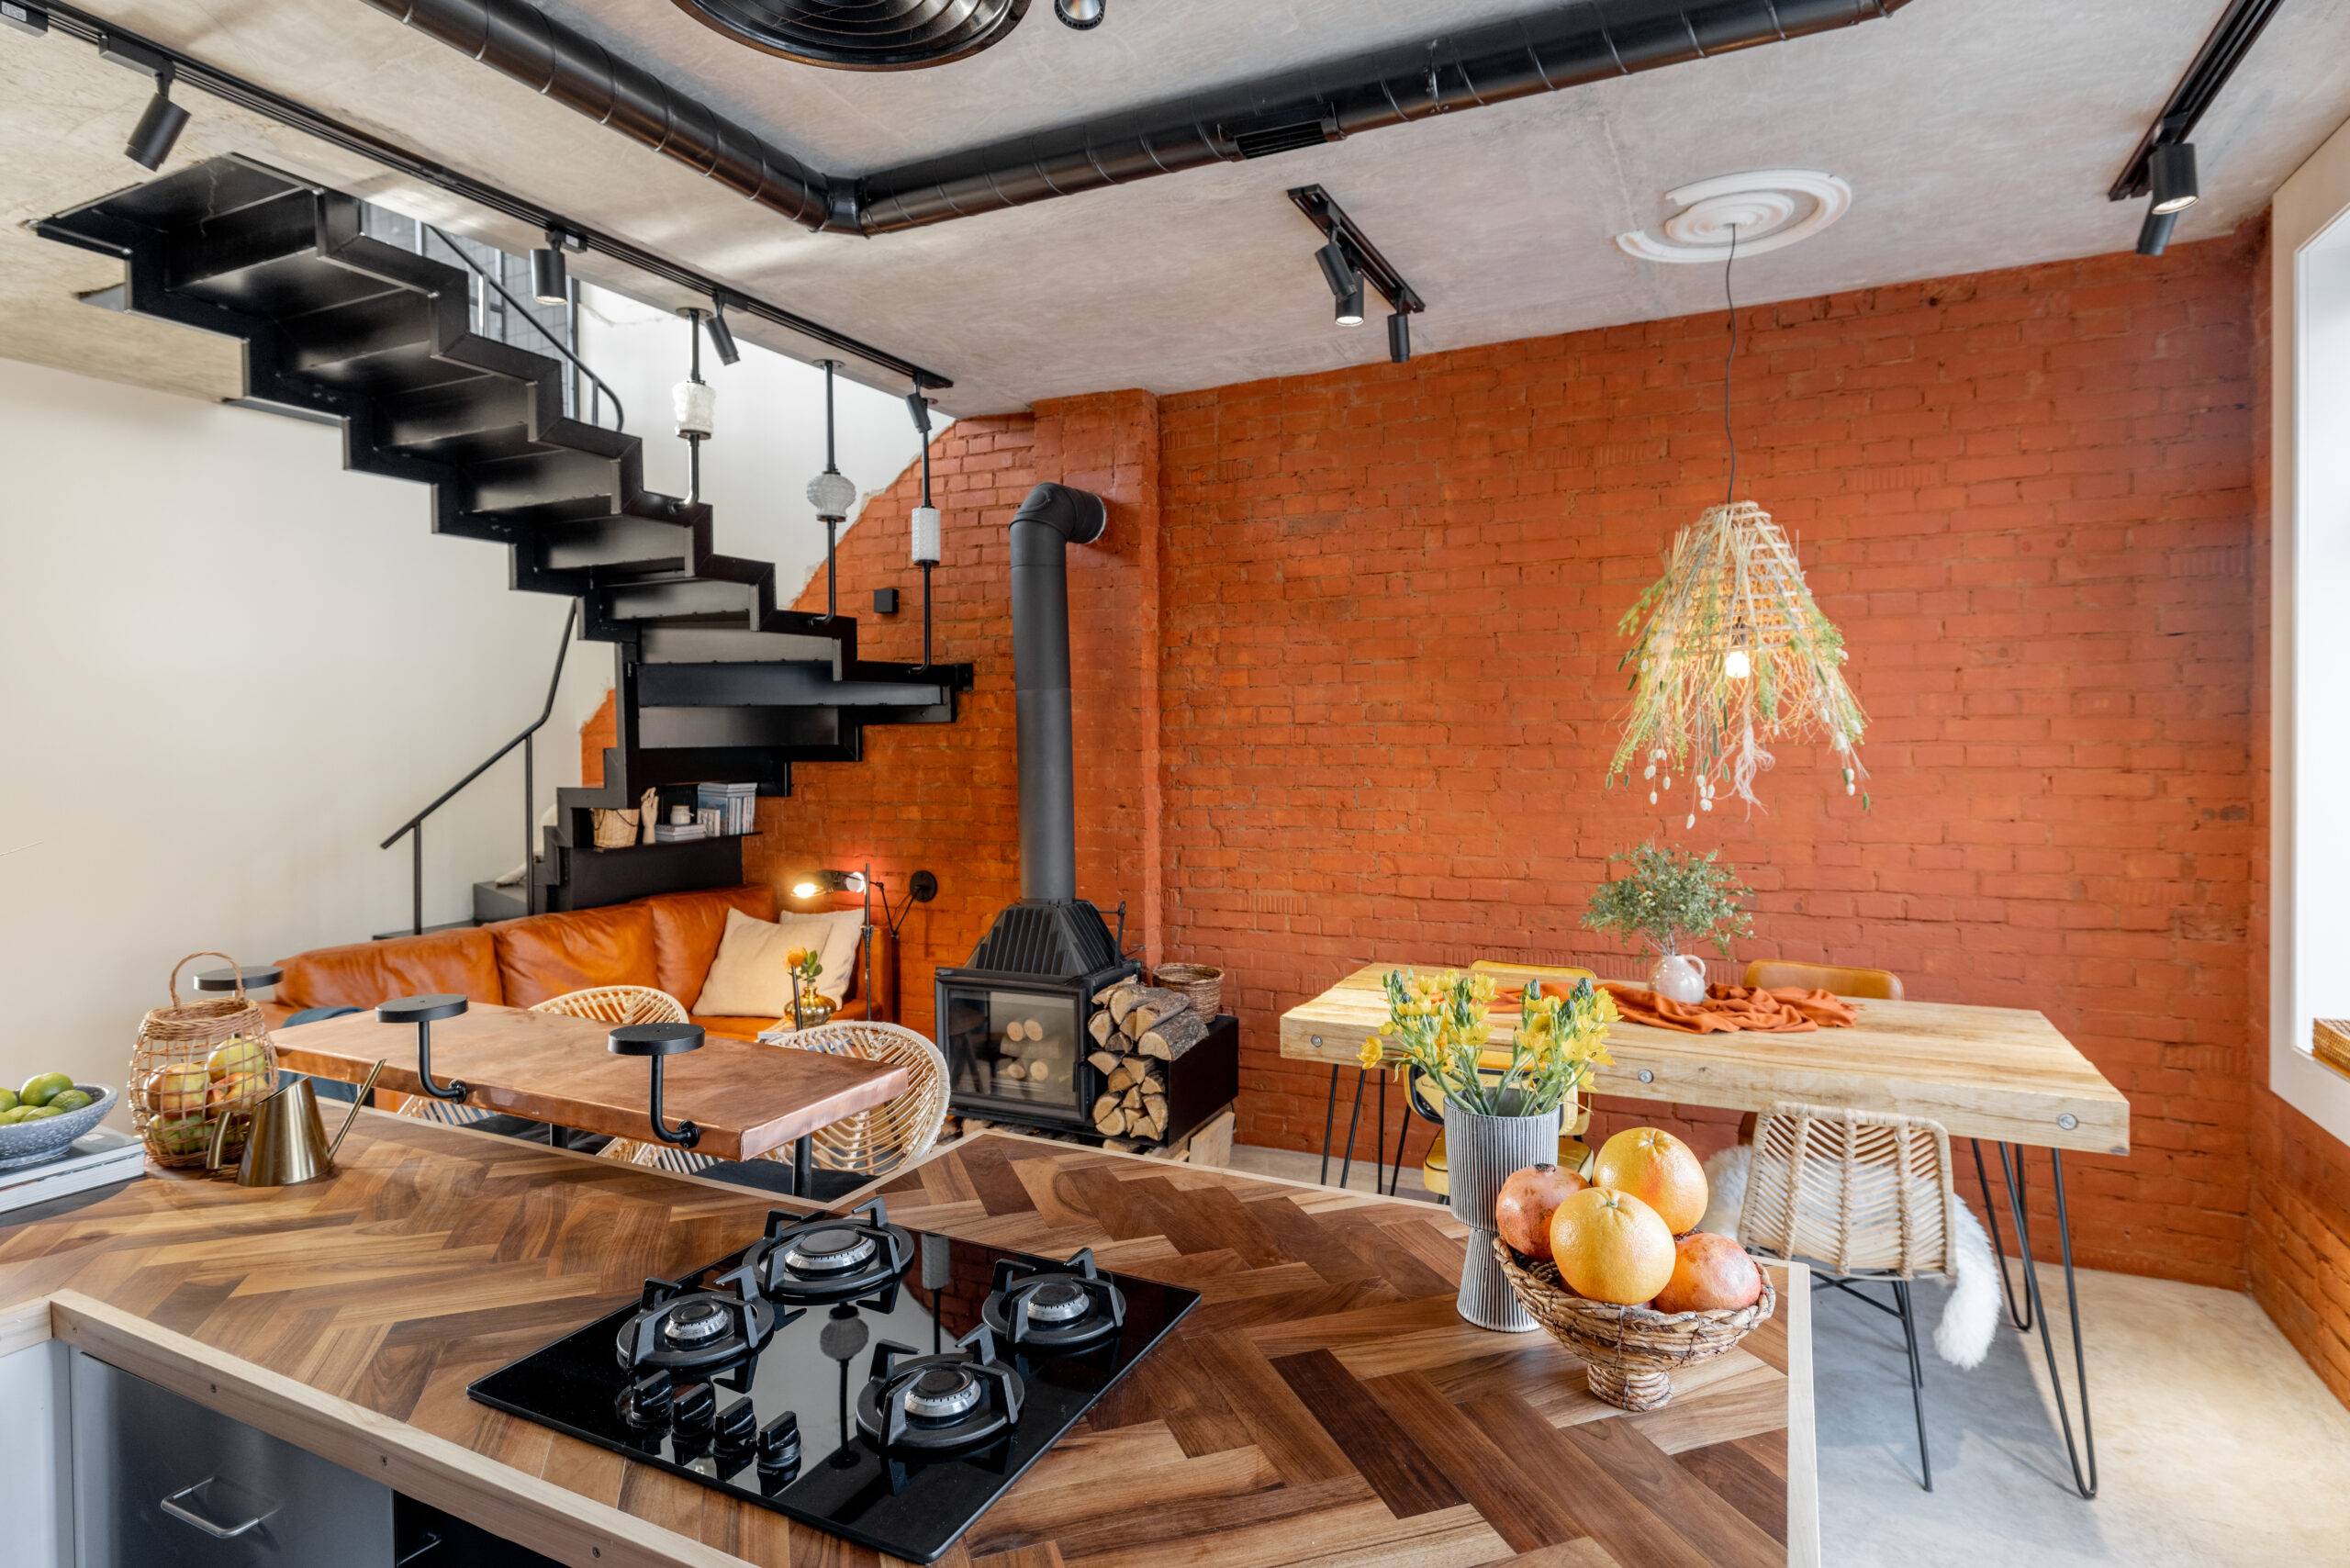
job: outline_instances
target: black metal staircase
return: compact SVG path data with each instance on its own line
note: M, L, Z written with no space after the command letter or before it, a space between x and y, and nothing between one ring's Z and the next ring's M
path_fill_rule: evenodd
M856 621L778 608L772 565L718 554L711 547L711 509L642 487L642 441L565 416L561 364L472 332L465 273L362 234L360 204L239 157L215 159L37 223L41 236L124 260L123 308L242 340L249 400L341 420L347 467L429 486L434 531L508 545L514 588L576 597L583 637L615 646L617 745L606 751L603 785L558 790L558 822L533 872L543 910L601 902L631 874L583 896L575 857L594 855L589 809L632 806L645 788L708 779L756 780L763 794L788 794L793 761L858 761L868 724L953 722L957 692L971 688L970 666L890 663L859 658ZM679 857L684 887L723 875L712 856Z

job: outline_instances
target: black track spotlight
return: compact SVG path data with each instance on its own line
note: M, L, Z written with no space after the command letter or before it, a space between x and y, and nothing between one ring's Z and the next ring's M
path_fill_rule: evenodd
M1098 26L1104 18L1107 0L1055 0L1055 12L1058 20L1066 26L1078 30L1087 30Z
M1315 254L1335 302L1334 319L1338 325L1360 325L1363 319L1364 280L1339 239L1335 235Z
M2165 252L2180 216L2177 211L2165 212L2155 207L2149 209L2143 223L2136 247L2137 254L2152 257L2161 256Z
M2148 156L2148 173L2153 196L2153 213L2173 217L2196 203L2199 196L2194 147L2190 142L2162 143L2152 150Z
M39 36L48 32L50 25L48 14L42 6L21 0L0 0L0 23L32 36Z
M724 318L724 302L722 297L713 295L713 309L704 322L713 348L722 365L732 366L739 362L742 353Z
M1401 311L1397 311L1388 316L1387 331L1391 362L1400 364L1406 363L1411 359L1409 316Z
M538 303L551 306L567 304L569 298L567 266L564 253L565 238L561 230L550 228L546 233L546 244L531 252L533 295Z
M188 111L172 101L168 95L172 76L168 70L157 75L156 89L136 124L125 149L127 157L150 171L158 170L170 154L190 116Z

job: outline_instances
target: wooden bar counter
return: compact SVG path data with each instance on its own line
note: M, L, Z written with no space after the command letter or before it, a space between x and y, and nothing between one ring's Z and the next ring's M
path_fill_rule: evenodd
M1807 1288L1783 1277L1780 1315L1729 1356L1687 1373L1672 1406L1634 1417L1596 1404L1573 1361L1544 1336L1491 1334L1460 1321L1451 1304L1464 1233L1441 1209L987 1133L946 1149L885 1186L893 1220L975 1240L1058 1256L1091 1245L1105 1266L1201 1290L1203 1303L941 1560L958 1568L1049 1568L1053 1564L1476 1563L1808 1565L1818 1562ZM160 1173L0 1230L0 1354L51 1336L563 1562L588 1568L738 1563L865 1565L889 1561L750 1504L469 1401L468 1382L616 1306L650 1273L676 1274L752 1238L770 1203L762 1196L483 1134L367 1114L346 1141L338 1175L300 1188L246 1190L218 1180Z

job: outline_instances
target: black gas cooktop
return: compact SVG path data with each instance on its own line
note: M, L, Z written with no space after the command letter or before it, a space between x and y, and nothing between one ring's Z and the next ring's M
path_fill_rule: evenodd
M931 1562L1199 1300L1196 1293L1099 1271L1088 1250L1064 1261L1035 1258L893 1226L878 1199L845 1216L771 1214L762 1239L677 1281L648 1280L640 1299L471 1385L473 1398L761 1504L810 1525L917 1562Z

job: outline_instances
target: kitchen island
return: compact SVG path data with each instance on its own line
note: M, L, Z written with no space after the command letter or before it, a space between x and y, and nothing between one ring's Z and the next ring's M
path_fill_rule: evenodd
M1543 1335L1494 1335L1460 1321L1451 1301L1465 1232L1437 1208L990 1134L945 1148L880 1188L898 1223L1057 1257L1090 1245L1105 1267L1201 1291L1202 1304L941 1560L988 1568L1070 1563L1497 1562L1808 1564L1818 1562L1806 1289L1781 1289L1782 1313L1729 1357L1685 1373L1673 1405L1634 1417L1593 1401L1573 1361ZM466 1384L632 1296L647 1275L678 1273L755 1237L771 1203L764 1196L494 1137L368 1114L352 1134L333 1180L274 1191L154 1172L113 1194L0 1229L0 1355L51 1337L559 1561L578 1565L870 1563L887 1560L750 1504L470 1401Z

